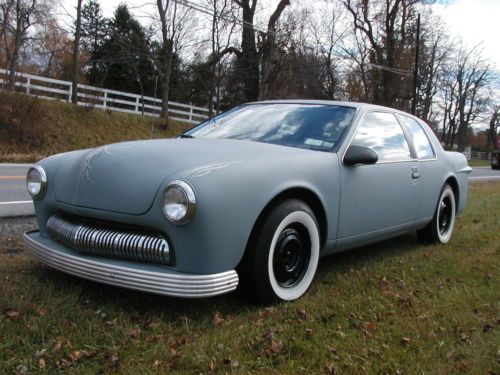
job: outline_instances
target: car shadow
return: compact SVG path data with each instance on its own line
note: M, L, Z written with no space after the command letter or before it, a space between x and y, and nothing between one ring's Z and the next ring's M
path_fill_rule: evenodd
M62 295L78 293L77 302L82 308L108 311L112 314L121 315L132 315L138 317L147 317L151 320L157 319L174 321L187 317L192 321L200 321L212 318L216 312L226 315L235 315L243 311L255 311L262 308L249 300L239 287L235 292L219 296L201 299L189 299L170 297L158 295L115 287L75 277L40 265L38 269L32 274L40 284L49 283ZM321 259L317 277L320 280L332 272L342 274L358 270L399 255L403 252L415 251L417 243L414 235L407 235L402 237L328 256Z

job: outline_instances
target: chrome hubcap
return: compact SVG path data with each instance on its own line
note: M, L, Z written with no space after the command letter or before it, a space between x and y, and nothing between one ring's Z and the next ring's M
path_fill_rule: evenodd
M311 242L306 228L299 224L293 224L283 230L279 237L274 250L273 261L273 271L278 285L285 288L290 288L300 283L306 272L309 262L311 254Z

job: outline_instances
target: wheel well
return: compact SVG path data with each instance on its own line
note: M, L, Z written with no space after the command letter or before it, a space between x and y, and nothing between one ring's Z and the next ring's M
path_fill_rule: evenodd
M446 181L451 187L453 191L455 197L456 211L458 211L459 201L459 188L457 180L456 181L455 177L449 177Z
M256 222L253 227L249 240L253 238L255 233L263 219L267 216L271 209L281 202L290 199L297 199L302 201L308 205L313 211L318 222L320 233L321 244L322 246L326 243L327 227L327 220L325 211L323 205L317 195L308 189L302 188L291 188L280 193L269 202L261 212Z

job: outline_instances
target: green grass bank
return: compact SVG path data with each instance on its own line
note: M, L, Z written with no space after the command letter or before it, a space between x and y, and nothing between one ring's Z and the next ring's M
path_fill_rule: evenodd
M87 107L76 106L53 100L40 99L20 94L12 94L0 89L0 161L7 162L32 162L52 154L86 148L91 148L102 145L116 142L151 138L152 122L153 124L153 138L167 138L176 136L193 125L171 121L167 125L150 117L108 111Z

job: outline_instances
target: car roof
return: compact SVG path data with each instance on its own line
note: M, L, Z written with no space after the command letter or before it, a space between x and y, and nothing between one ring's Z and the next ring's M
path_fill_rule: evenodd
M304 99L281 99L279 100L270 100L251 102L244 104L313 104L332 105L345 106L354 108L359 109L375 109L388 110L409 116L414 116L409 113L394 108L361 102L339 101L326 100Z

